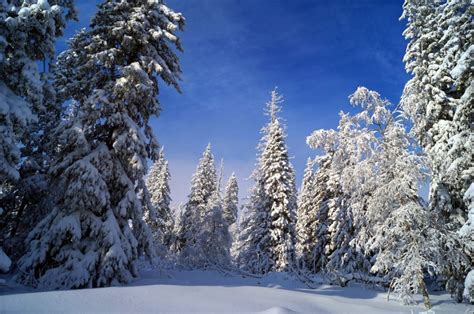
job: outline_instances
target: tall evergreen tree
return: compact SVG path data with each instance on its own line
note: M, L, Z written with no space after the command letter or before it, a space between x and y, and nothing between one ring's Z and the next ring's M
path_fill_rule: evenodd
M178 251L180 252L181 260L186 261L190 264L197 264L192 259L197 249L197 238L205 210L211 197L217 191L217 176L214 161L214 157L211 150L211 146L209 143L200 159L195 173L193 176L191 184L191 191L188 197L188 200L184 207L181 225L182 229L178 232Z
M29 251L19 262L21 272L18 278L21 282L41 287L56 288L72 288L106 286L120 282L128 282L132 277L137 275L136 260L142 252L153 258L155 250L150 231L143 219L143 208L152 207L144 180L147 157L156 160L158 156L157 144L149 124L150 117L159 113L158 92L158 78L178 89L180 71L179 63L172 46L181 50L180 41L173 33L184 26L184 18L164 5L162 1L130 1L106 0L99 7L91 22L90 29L78 32L70 42L70 48L59 56L57 79L60 99L73 101L72 114L55 130L58 152L50 171L54 186L54 205L49 213L28 236Z
M461 238L465 242L467 246L469 251L474 251L474 183L471 183L470 188L466 192L464 198L465 203L468 204L469 213L468 214L468 220L465 225L461 228L460 233ZM463 295L469 302L474 303L474 268L472 268L467 275L465 279ZM471 257L471 264L472 262L472 255Z
M328 187L336 187L340 197L329 200L328 229L329 244L325 253L329 254L327 268L351 275L361 270L372 272L385 278L385 283L395 290L405 303L411 303L413 294L419 291L424 295L425 305L429 308L430 304L424 279L425 271L439 273L444 271L447 265L456 265L456 272L466 263L466 259L456 247L458 240L443 228L423 205L418 196L418 183L425 177L425 159L415 153L400 117L396 116L397 111L391 111L389 102L381 98L379 94L361 87L350 97L352 105L361 107L361 111L353 115L341 114L338 132L321 130L314 132L308 140L310 146L321 148L325 151L334 150L331 167L335 176L329 176ZM371 256L373 264L369 265L368 261L361 257L361 253ZM449 244L451 251L449 255L443 252L442 246Z
M371 270L385 277L391 288L399 294L404 303L411 303L413 293L421 292L425 299L425 304L430 308L426 285L424 281L424 270L438 262L430 252L433 248L439 249L436 244L437 239L430 239L427 235L433 235L436 229L430 227L430 215L419 200L417 186L424 178L424 172L425 162L423 157L409 151L410 142L402 123L390 110L391 103L382 99L378 93L360 87L351 97L351 104L361 107L361 112L355 115L356 119L370 127L375 127L371 140L373 149L366 159L354 166L354 172L358 174L360 179L355 189L363 192L355 192L356 197L362 196L363 200L359 204L359 210L363 209L366 223L363 227L363 235L358 238L366 243L367 251L373 251L376 255L375 262ZM432 242L426 247L422 244ZM365 192L370 189L370 193Z
M178 233L178 248L180 261L183 265L191 267L204 268L215 266L223 267L230 265L230 237L228 231L228 226L223 216L222 202L218 188L217 175L210 143L206 148L194 174L192 179L191 192L184 208Z
M174 224L172 232L172 236L170 246L170 252L176 257L178 257L178 254L181 246L179 245L181 244L180 239L184 233L185 228L184 221L184 206L181 202L177 207L174 208L173 213L174 220Z
M168 162L165 158L163 147L160 151L158 159L150 169L148 174L146 183L151 199L152 209L148 209L145 213L145 220L152 229L153 232L156 239L167 248L171 245L171 241L174 225L174 221L170 206L171 201L169 181L170 177Z
M242 213L237 246L237 266L249 272L260 274L270 271L269 246L269 240L270 236L269 232L268 215L268 205L261 182L256 181L250 192L249 203L244 205ZM257 180L258 176L254 172L254 179Z
M312 182L314 197L311 202L314 209L314 222L312 222L313 240L308 242L310 255L308 258L307 269L314 273L318 272L326 268L328 258L325 254L325 249L328 244L329 239L328 232L328 222L329 201L333 196L331 193L332 190L328 187L329 178L331 173L331 161L333 152L329 152L322 156L318 156L315 160L318 167Z
M247 206L247 212L241 233L241 253L239 257L239 263L243 264L243 267L253 272L264 273L270 271L290 271L294 261L294 246L295 232L294 228L296 205L296 194L294 170L290 162L285 142L285 133L277 115L281 109L282 97L274 90L271 94L271 100L267 105L270 121L263 129L264 136L260 146L261 150L256 171L254 173L255 186L252 191L250 202Z
M56 38L62 36L67 20L75 18L76 14L72 0L30 1L5 1L0 1L0 207L4 209L0 225L0 243L6 246L6 251L16 260L23 251L25 238L31 227L44 212L44 203L40 204L47 193L47 179L45 174L48 162L48 157L44 146L51 127L59 121L54 90L51 85L49 74L40 70L37 63L54 58L54 46Z
M314 229L315 227L315 223L316 211L313 205L316 187L314 184L314 172L313 174L314 161L310 158L308 158L299 195L297 211L296 236L295 253L300 267L311 270L314 264L312 252L312 247L316 241Z
M317 264L324 271L337 276L337 280L342 284L353 277L355 273L362 273L368 270L368 262L364 255L361 245L353 241L356 232L361 226L355 216L350 190L345 188L344 183L350 184L350 179L354 174L351 170L368 151L367 142L369 135L365 129L360 129L349 115L341 112L339 125L337 130L315 130L307 139L308 145L314 149L322 149L323 155L317 158L322 168L318 170L319 180L324 180L324 184L319 187L321 194L317 196L318 208L318 215L316 231L317 235L321 237L321 241L316 243L315 249Z
M229 232L227 223L223 216L223 210L220 196L217 189L209 199L203 211L201 220L199 222L199 227L196 238L196 249L194 259L198 261L194 266L205 267L211 267L228 268L230 265L230 254L231 238Z
M223 209L224 217L228 225L229 226L236 223L238 211L238 186L236 177L234 173L232 173L231 177L230 177L226 186L223 201Z
M269 138L267 146L262 155L262 171L264 183L265 194L269 197L270 203L270 232L271 242L270 247L272 264L275 271L285 271L289 270L294 260L294 244L295 232L294 228L296 207L296 192L294 171L290 163L285 141L285 134L278 120L274 120L269 130Z
M469 204L464 201L464 196L474 179L474 154L474 140L472 128L474 113L473 109L472 56L474 52L472 18L474 7L470 0L453 0L430 2L406 0L403 6L403 18L407 19L407 26L403 34L409 41L404 59L407 71L413 75L405 87L401 103L403 109L413 122L413 132L429 156L432 174L430 185L430 208L436 211L451 231L458 231L468 220ZM473 258L471 264L463 274L451 274L447 284L449 290L456 295L457 300L462 300L462 285L463 277L474 264ZM464 247L468 255L474 256L472 249L465 242Z
M239 208L238 207L238 196L239 190L237 180L234 172L232 174L228 181L224 192L224 196L222 201L223 215L227 225L231 240L230 251L232 261L236 261L238 257L238 242L239 230L238 232L239 225L237 221Z

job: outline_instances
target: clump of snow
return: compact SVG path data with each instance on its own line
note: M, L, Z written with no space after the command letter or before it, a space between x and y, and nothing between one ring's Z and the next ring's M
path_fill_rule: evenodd
M474 270L471 270L466 277L464 285L465 286L463 294L464 297L471 302L473 302L474 300Z
M452 77L456 79L460 77L464 73L469 70L470 67L472 67L471 62L473 61L471 61L474 55L474 45L471 45L467 50L462 53L456 66L452 69L450 73Z
M38 0L37 4L41 9L46 10L50 9L50 6L48 0Z

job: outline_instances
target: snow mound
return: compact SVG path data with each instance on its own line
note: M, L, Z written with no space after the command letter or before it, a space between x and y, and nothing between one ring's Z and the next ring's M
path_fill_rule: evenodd
M266 310L257 313L264 314L285 314L298 313L294 311L284 307L273 307Z

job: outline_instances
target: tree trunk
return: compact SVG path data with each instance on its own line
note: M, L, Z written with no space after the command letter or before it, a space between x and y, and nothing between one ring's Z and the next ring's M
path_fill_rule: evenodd
M423 278L420 278L419 281L419 287L421 291L423 298L424 304L427 309L431 309L431 304L429 298L428 292L424 281Z

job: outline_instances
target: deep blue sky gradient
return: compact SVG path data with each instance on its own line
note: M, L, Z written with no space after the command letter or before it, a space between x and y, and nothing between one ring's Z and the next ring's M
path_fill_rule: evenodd
M185 31L179 34L185 50L180 56L183 72L182 95L162 84L160 88L160 99L163 111L159 119L154 119L152 125L169 161L172 177L171 190L175 203L184 202L189 191L189 183L199 158L207 143L211 141L217 164L223 157L225 165L225 179L235 170L241 187L240 198L245 197L252 182L248 178L255 164L256 146L260 137L259 131L266 121L262 111L271 91L276 85L285 99L282 116L286 120L289 151L296 171L299 184L307 157L316 153L306 146L305 139L314 129L337 127L339 110L349 111L348 96L360 85L377 91L393 102L398 102L405 83L408 79L402 60L406 45L402 32L406 23L398 21L402 11L402 1L384 0L293 0L168 0L168 5L176 11L182 12L187 19ZM86 27L99 1L76 1L80 14L80 21L69 24L64 39L58 40L58 52L66 48L65 40L81 27Z

